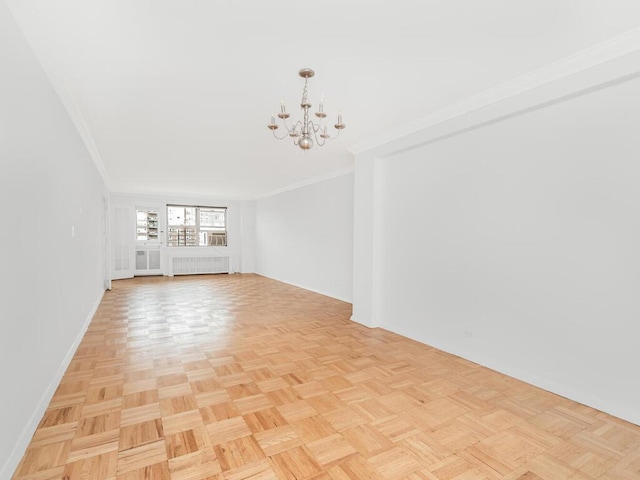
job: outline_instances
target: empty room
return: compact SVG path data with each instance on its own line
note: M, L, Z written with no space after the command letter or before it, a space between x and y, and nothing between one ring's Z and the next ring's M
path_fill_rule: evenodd
M640 3L632 1L325 1L314 5L298 2L134 0L96 1L0 0L0 171L2 282L0 297L0 480L640 480Z

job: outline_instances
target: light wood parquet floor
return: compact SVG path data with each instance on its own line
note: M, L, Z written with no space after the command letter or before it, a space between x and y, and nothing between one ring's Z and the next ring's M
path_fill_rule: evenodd
M114 282L113 291L107 292L15 474L14 480L137 479L210 480L351 480L355 479L508 480L640 480L640 427L615 418L430 347L380 329L368 329L350 321L351 305L258 276L238 275L167 278L145 278Z

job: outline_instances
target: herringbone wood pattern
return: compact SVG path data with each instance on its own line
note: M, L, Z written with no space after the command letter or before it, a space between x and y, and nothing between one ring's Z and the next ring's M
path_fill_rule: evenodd
M351 305L255 275L226 275L173 278L145 278L115 282L113 291L107 292L15 475L16 480L82 479L267 480L439 479L578 480L640 479L640 428L610 416L422 344L380 329L369 329L349 321Z

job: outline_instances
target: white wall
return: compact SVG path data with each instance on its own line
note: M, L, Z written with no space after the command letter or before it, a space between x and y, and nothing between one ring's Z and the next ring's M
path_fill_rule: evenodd
M353 238L353 173L340 176L257 200L256 205L256 273L349 302L352 298Z
M0 264L2 268L0 295L0 382L2 389L0 402L0 479L10 478L27 445L94 310L102 296L104 279L102 247L104 185L80 138L4 3L0 1L0 203L1 207L0 238Z
M638 294L640 290L640 145L638 138L640 102L640 81L637 76L600 89L453 135L378 158L377 171L369 157L355 172L376 177L376 212L367 207L356 220L377 232L370 300L360 309L371 317L358 320L389 329L640 424L640 383L635 380L640 359L640 305ZM371 252L371 240L363 245Z
M240 233L241 247L240 272L245 273L255 272L255 259L256 219L255 215L256 211L256 201L243 201L240 206L241 216L241 229Z

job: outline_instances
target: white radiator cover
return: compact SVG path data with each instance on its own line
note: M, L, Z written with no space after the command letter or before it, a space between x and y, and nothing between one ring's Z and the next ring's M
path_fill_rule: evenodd
M227 256L194 256L190 257L182 256L175 256L171 258L171 275L209 274L226 273L230 273L230 258Z

